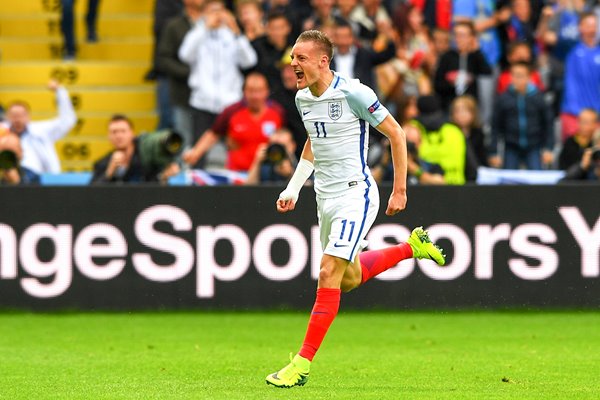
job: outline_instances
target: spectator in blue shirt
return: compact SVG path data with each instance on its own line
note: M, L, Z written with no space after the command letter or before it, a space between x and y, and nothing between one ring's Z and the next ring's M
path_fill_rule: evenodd
M565 90L561 110L562 136L563 141L574 134L577 129L577 117L584 108L589 108L600 112L600 48L597 43L596 38L598 18L594 13L586 13L581 16L579 24L580 41L567 56L565 67Z

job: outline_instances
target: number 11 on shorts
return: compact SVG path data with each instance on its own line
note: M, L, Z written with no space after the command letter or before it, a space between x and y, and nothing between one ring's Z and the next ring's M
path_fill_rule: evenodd
M341 241L344 237L345 232L347 224L350 225L350 230L349 235L347 241L351 241L352 239L353 234L355 226L355 221L348 221L347 219L343 219L341 222L342 224L342 228L340 236L339 240L340 239Z

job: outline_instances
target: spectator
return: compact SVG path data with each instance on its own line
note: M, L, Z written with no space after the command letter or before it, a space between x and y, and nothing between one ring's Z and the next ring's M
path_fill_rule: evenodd
M455 23L453 30L456 44L456 48L449 51L442 56L439 62L434 81L435 90L441 98L443 107L446 111L455 97L467 94L472 96L478 99L478 78L481 76L490 75L492 71L483 54L478 47L473 24L468 22Z
M543 8L536 35L541 44L548 50L548 61L549 75L548 82L549 88L553 94L553 104L554 112L558 115L562 101L564 90L564 65L567 56L573 48L577 45L579 37L579 32L578 28L579 20L579 16L584 10L585 0L558 0L556 5L549 4Z
M297 77L291 64L291 46L284 53L278 65L279 66L282 85L280 90L271 92L273 100L282 106L284 110L287 127L292 133L296 148L295 156L299 160L302 150L307 139L307 132L301 117L296 106L295 99L297 91Z
M287 183L293 174L297 164L297 160L295 154L296 148L296 144L290 131L286 129L277 129L269 138L268 143L263 143L258 146L257 151L248 174L247 184L274 183Z
M153 40L152 63L151 69L145 75L144 79L148 81L153 81L157 79L159 74L159 71L156 64L156 57L159 44L163 29L166 25L167 21L181 14L182 9L183 7L182 0L154 0L153 25Z
M62 11L61 20L61 29L64 40L64 54L63 58L66 60L71 60L75 58L77 50L76 36L75 31L75 25L74 10L75 0L61 0ZM97 12L100 0L88 0L86 17L85 19L87 32L86 39L88 43L94 43L98 41L97 28Z
M512 83L508 90L497 99L492 124L492 139L489 164L493 167L498 167L502 166L506 169L519 169L522 162L530 170L541 170L543 165L548 165L552 163L553 157L554 136L551 110L545 102L543 93L530 83L530 66L526 63L515 63L510 67ZM504 161L498 156L499 152L498 145L500 141L504 141Z
M577 163L571 166L567 171L563 181L581 181L600 182L600 135L596 135L594 142L594 146L584 150L580 163Z
M291 30L291 25L284 13L275 12L269 14L267 18L266 29L266 34L255 39L251 43L257 54L258 62L255 68L266 76L272 92L274 93L282 89L282 85L281 76L279 68L279 63L283 56L289 57L290 52L285 53L289 43L289 37Z
M600 108L600 48L596 41L598 18L594 13L582 14L579 24L580 41L571 51L567 57L565 67L565 90L561 110L562 137L563 142L577 130L577 115L585 108L590 108L599 112Z
M471 169L480 166L488 166L488 159L485 141L485 137L479 117L479 113L476 101L473 97L466 95L455 98L450 107L450 118L451 122L458 126L465 136L467 145L467 165L471 164L473 167L467 167L468 175L473 177ZM474 157L472 162L469 157Z
M168 21L161 36L157 52L157 66L169 79L170 102L173 108L173 125L175 130L181 134L184 140L184 147L192 146L193 142L193 120L189 100L191 92L188 83L190 71L189 65L181 61L178 56L178 50L182 43L185 36L196 22L201 18L203 0L184 0L184 12L179 16L173 18Z
M11 132L5 127L0 127L0 186L5 185L13 185L39 183L39 176L26 168L19 164L23 154L19 136Z
M440 29L448 31L451 27L452 15L452 0L412 0L411 3L418 7L423 14L425 23L429 30Z
M400 5L393 15L397 38L396 45L396 57L391 63L396 71L397 77L396 90L391 94L395 97L406 95L415 96L421 94L430 94L432 90L431 76L436 64L435 54L432 50L432 44L427 29L423 24L423 15L419 8L411 5Z
M181 14L182 10L182 0L156 0L155 4L153 30L154 35L152 59L152 67L145 77L147 81L156 80L156 107L158 115L158 121L156 129L160 130L165 129L169 129L174 126L173 115L173 108L171 102L169 79L165 71L160 70L158 66L158 48L165 26L169 20Z
M321 30L325 26L335 24L334 11L335 0L311 0L310 2L313 9L312 13L309 17L304 20L302 27L303 31L312 29Z
M559 168L562 170L566 170L575 164L580 163L582 159L585 150L592 147L594 134L598 131L598 114L595 110L589 109L583 109L578 116L578 129L576 133L565 141L559 156Z
M419 149L421 141L421 134L419 128L412 123L404 124L404 129L407 141L407 183L414 185L417 184L436 184L438 185L445 184L443 169L437 164L433 164L425 161L419 157ZM393 169L391 153L389 141L385 138L383 146L384 150L380 162L375 165L372 169L373 176L378 183L383 182L393 182Z
M390 16L383 5L381 0L362 0L360 4L356 7L355 7L350 15L351 22L359 26L358 38L363 46L373 46L377 38L381 32L386 30L387 26L391 26L391 20ZM375 50L380 50L375 46L374 46Z
M460 185L465 183L466 147L466 141L464 135L456 125L447 122L439 99L433 95L428 95L418 98L417 103L419 115L412 123L419 128L421 136L421 142L419 148L419 158L431 164L437 164L443 169L445 182L449 184Z
M359 30L359 25L353 22L351 18L352 13L357 6L359 2L358 0L336 0L336 7L333 12L336 21L344 21L349 22L351 26L354 34L358 36Z
M264 14L260 0L240 0L236 2L236 14L240 23L240 25L245 36L251 41L263 36L265 32L265 28L263 20Z
M497 10L497 0L455 0L453 3L453 20L456 26L457 23L468 22L473 24L473 35L477 34L479 43L488 65L496 65L500 59L501 55L501 44L497 30L497 26L508 21L511 16L511 11L508 6L504 6Z
M49 89L55 93L59 115L53 119L31 122L29 105L22 101L16 101L9 105L7 111L7 125L10 131L18 135L20 139L23 152L23 157L21 165L36 174L51 173L59 173L61 168L58 156L55 149L55 142L65 136L75 125L77 118L69 94L65 88L59 85L57 81L52 80L48 85Z
M525 43L529 48L531 54L537 56L535 44L536 37L535 33L536 27L536 21L532 13L532 5L530 0L511 0L509 4L511 14L509 19L498 27L499 37L502 44L502 64L507 65L508 61L506 56L510 45L515 42Z
M185 153L183 158L189 165L193 165L213 146L218 142L221 136L226 137L228 150L226 168L230 170L246 172L250 169L259 145L268 142L270 136L278 129L285 125L284 112L280 105L268 99L269 95L268 83L264 75L257 72L252 72L246 78L243 90L244 94L244 99L228 107L219 115L212 127L205 132L193 148Z
M513 42L508 47L507 59L509 67L513 64L518 62L527 63L533 66L533 61L530 47L527 43L519 42ZM496 93L500 94L504 93L512 82L511 77L510 68L507 68L499 74ZM545 87L541 75L537 69L531 71L531 83L535 85L540 91L545 91Z
M289 37L297 37L302 31L302 25L305 20L309 18L313 11L311 6L311 2L303 0L265 0L264 4L267 14L280 13L285 15L287 19L291 24L292 32Z
M451 37L450 30L439 28L435 28L431 31L431 35L432 51L434 52L436 59L436 68L433 70L437 69L437 65L441 56L442 55L451 49Z
M364 84L373 88L377 87L375 80L374 67L390 60L395 55L395 48L392 41L388 39L388 44L385 50L381 52L376 52L370 48L365 48L361 46L357 46L353 31L351 26L348 22L340 20L336 25L334 32L334 38L335 49L333 58L331 62L331 69L351 79L358 79Z
M108 138L114 149L94 164L93 169L92 184L110 183L127 183L160 182L165 183L169 177L173 176L179 172L179 168L176 163L168 164L164 169L160 170L144 163L140 148L140 138L135 136L134 127L132 121L124 115L118 114L112 117L108 125Z
M217 117L226 107L239 101L242 97L242 88L244 80L241 69L248 69L254 67L257 62L256 53L247 38L242 35L233 15L224 6L223 2L218 0L206 0L204 4L203 16L195 26L186 36L179 50L180 59L190 65L191 70L188 82L191 89L190 103L194 117L193 125L194 131L194 141L211 127Z

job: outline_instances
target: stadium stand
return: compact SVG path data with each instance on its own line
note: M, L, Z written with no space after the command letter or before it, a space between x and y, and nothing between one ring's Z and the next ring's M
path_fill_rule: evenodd
M106 123L114 112L127 112L135 124L138 132L151 131L156 127L157 119L155 111L155 86L142 80L150 65L152 52L152 0L123 1L119 0L102 0L99 9L98 29L99 43L86 43L83 17L87 1L76 2L76 28L79 50L75 61L62 61L62 38L60 28L60 0L30 0L18 2L0 1L0 105L18 99L25 100L32 106L32 120L52 117L56 112L52 93L45 88L51 78L57 79L68 88L77 111L78 121L74 129L63 139L56 143L63 171L89 171L94 161L111 149L106 136Z

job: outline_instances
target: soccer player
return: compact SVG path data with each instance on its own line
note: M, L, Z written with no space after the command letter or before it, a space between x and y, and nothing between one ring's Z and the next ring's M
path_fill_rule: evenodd
M320 31L310 30L302 33L297 39L291 54L293 67L297 77L296 105L309 135L298 166L287 187L280 195L276 203L277 211L284 213L294 209L302 186L314 170L320 238L324 254L321 261L316 299L302 347L286 367L266 377L266 383L279 387L302 386L307 382L311 363L338 311L341 292L351 290L407 258L432 259L441 266L446 262L440 249L431 242L423 228L414 228L407 242L381 250L368 251L358 255L367 244L365 238L376 217L379 207L378 189L366 163L368 144L368 124L374 126L390 139L394 170L393 190L388 202L386 214L390 216L402 211L406 205L407 150L404 131L378 99L372 90L358 81L342 77L329 68L333 53L332 42Z

